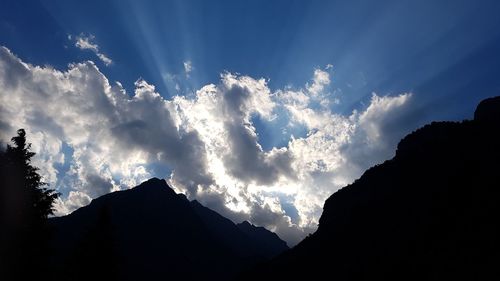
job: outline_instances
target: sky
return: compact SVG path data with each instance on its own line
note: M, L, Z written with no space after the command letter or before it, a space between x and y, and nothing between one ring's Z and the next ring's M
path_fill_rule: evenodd
M500 93L500 30L500 1L121 1L46 1L0 0L0 140L4 146L19 128L25 128L36 155L35 163L48 184L62 194L56 205L56 215L63 215L89 203L91 199L113 191L127 189L151 177L165 178L172 187L237 222L245 220L275 231L292 246L316 229L324 201L337 190L359 178L366 169L393 157L398 141L406 134L431 121L471 119L478 101Z

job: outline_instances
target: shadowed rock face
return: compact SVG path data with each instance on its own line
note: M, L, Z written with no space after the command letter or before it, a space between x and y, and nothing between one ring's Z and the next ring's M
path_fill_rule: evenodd
M111 193L93 200L90 205L79 209L68 216L50 219L54 232L52 264L59 274L53 278L57 280L90 280L96 278L110 280L227 280L240 271L281 252L268 253L268 245L240 230L234 223L195 201L190 202L182 195L177 194L162 180L154 178L130 190ZM285 243L276 236L270 243L280 245Z
M242 275L241 279L249 280L261 276L268 278L292 279L296 276L304 276L311 279L356 280L485 280L492 276L498 276L500 257L500 135L500 99L496 97L481 102L476 111L474 120L459 122L438 122L427 125L408 135L399 143L395 157L366 171L360 179L333 194L325 203L318 230L295 247L268 263Z

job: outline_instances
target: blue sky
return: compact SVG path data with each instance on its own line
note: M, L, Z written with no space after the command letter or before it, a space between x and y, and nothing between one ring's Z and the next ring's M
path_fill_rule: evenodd
M344 93L345 102L340 110L349 111L374 91L380 93L414 92L426 107L437 106L436 119L459 119L470 116L474 103L487 96L495 95L500 88L496 80L500 58L496 51L500 45L500 3L496 1L226 1L3 1L0 13L0 42L33 63L64 67L70 62L93 58L91 53L81 53L67 41L67 35L93 34L102 51L113 58L114 66L103 70L110 79L121 81L127 89L132 89L134 81L141 77L155 85L164 96L172 95L162 78L161 72L176 74L182 73L184 61L190 60L195 67L190 79L185 86L194 89L217 80L220 73L226 70L252 76L269 78L271 87L281 87L288 84L300 86L310 79L310 73L314 68L331 64L335 66L334 82Z
M251 144L246 156L261 161L277 174L265 174L259 167L248 167L227 156L215 159L216 149L205 151L208 163L222 163L237 185L248 191L254 185L271 187L249 195L246 206L252 211L251 202L267 205L274 214L284 211L302 230L314 227L324 199L335 190L354 179L367 167L390 157L397 142L404 134L432 120L459 120L472 117L475 106L480 100L500 93L500 1L141 1L46 1L0 0L0 45L6 47L4 67L14 74L13 56L30 65L63 71L73 68L69 64L92 60L99 69L82 66L78 71L105 77L111 86L118 80L131 99L139 88L153 97L148 85L154 85L158 94L172 107L169 115L186 121L184 131L196 131L205 147L218 141L203 136L204 130L188 109L194 104L202 109L214 104L223 108L231 105L226 98L205 104L197 100L195 92L210 84L216 85L218 94L227 98L239 91L232 88L238 85L266 92L264 100L245 93L244 113L221 121L229 132L239 132L248 139L235 134L226 145L233 148ZM75 200L100 195L85 188L86 184L111 182L113 188L123 188L131 177L113 167L105 158L94 174L77 170L86 162L72 154L85 155L77 141L66 136L71 127L61 123L47 110L44 114L66 133L59 135L44 135L33 142L49 143L57 139L61 144L50 151L61 153L63 161L51 163L56 172L54 183L66 197L74 190ZM165 177L187 159L176 159L172 151L158 149L164 142L137 145L137 150L149 154L147 164L124 157L142 175ZM181 180L177 181L179 191L191 192L192 196L222 212L224 207L217 205L213 191L222 192L226 208L235 192L223 189L222 174L212 185L200 180L199 186L212 186L211 194L198 195ZM141 117L126 124L113 124L106 132L119 128L137 130L138 120L153 128L138 104L134 109L114 108L126 116L133 113ZM308 151L308 159L296 160L304 155L300 141L323 152L335 148L339 155L334 159L319 159L314 151ZM317 195L317 207L305 206L299 187L311 184L325 187L306 191ZM15 118L34 132L47 132L47 124L34 124L28 116ZM300 182L294 192L279 190L281 177ZM276 155L283 157L287 153L293 156L292 173L282 167ZM248 177L231 168L228 163L256 173L252 183L248 183ZM76 179L67 175L72 171L87 178L78 190L72 187ZM209 128L218 128L219 116L212 112L204 124ZM308 167L307 180L292 177L298 167ZM310 100L303 106L286 91L304 94ZM249 210L235 204L229 210L243 214ZM13 98L15 91L3 90L4 97ZM174 115L173 107L181 108L185 113ZM195 178L206 174L201 164L200 173L191 176ZM279 222L266 224L280 231ZM83 40L90 45L78 47L78 40ZM265 87L254 81L265 78ZM90 82L79 86L95 89ZM282 205L275 207L271 200L277 200ZM42 82L33 80L34 85L39 88ZM136 83L142 77L148 84ZM102 57L112 60L108 66ZM272 149L284 149L288 152L277 152ZM151 122L163 122L156 117ZM108 151L101 147L95 151ZM319 146L328 143L328 148Z

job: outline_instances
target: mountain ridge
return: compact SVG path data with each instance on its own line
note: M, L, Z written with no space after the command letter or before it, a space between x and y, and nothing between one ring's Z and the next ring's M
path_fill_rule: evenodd
M412 132L399 142L395 157L369 169L357 180L336 192L326 200L317 231L306 238L295 247L253 270L240 275L240 280L249 280L262 276L281 279L292 279L300 275L310 279L369 280L484 280L499 273L497 264L500 260L500 243L498 238L500 226L500 191L499 187L500 179L500 148L500 98L496 97L481 102L475 111L475 119L458 122L434 122Z
M53 229L54 237L52 243L53 255L50 261L60 274L55 280L64 280L66 276L75 276L79 280L84 280L98 276L113 280L131 280L144 279L155 280L160 277L189 280L198 280L202 278L216 278L220 280L227 280L243 269L248 268L252 265L270 258L279 252L269 252L266 244L245 234L232 222L197 202L189 202L185 196L177 194L169 187L165 180L153 178L131 189L110 193L95 199L89 204L64 217L51 218L50 223ZM273 242L279 245L284 242L277 237ZM226 237L234 237L232 242L227 242ZM215 231L220 228L227 232ZM88 268L92 270L82 270Z

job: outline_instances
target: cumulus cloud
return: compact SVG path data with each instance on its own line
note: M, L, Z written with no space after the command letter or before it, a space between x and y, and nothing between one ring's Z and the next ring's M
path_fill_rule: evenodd
M34 149L40 156L36 158L47 182L64 190L68 186L93 198L112 191L132 186L150 176L148 164L155 162L173 167L182 166L190 169L177 170L173 179L187 187L191 188L199 184L207 185L212 181L210 175L206 173L203 144L199 139L196 131L180 129L171 113L175 113L172 102L164 100L155 90L153 86L142 80L137 81L135 94L130 98L119 84L111 85L93 62L87 62L70 65L68 70L63 72L49 68L44 68L23 63L6 48L2 48L0 54L0 86L6 90L2 92L0 109L1 121L11 125L2 132L2 137L13 135L15 128L23 127L27 129ZM64 157L63 143L72 148L71 157ZM68 170L63 174L58 174L57 165L68 165ZM15 79L10 79L12 72L16 70ZM65 158L70 158L70 163L64 163ZM19 83L18 78L24 78L23 83ZM65 183L65 187L58 184Z
M75 37L75 47L76 47L82 50L89 50L93 52L107 67L111 64L112 64L112 60L106 55L99 51L99 47L96 43L92 42L95 40L95 36L93 35L86 36L82 34L80 35ZM67 39L72 40L73 36L69 35Z
M58 216L64 215L73 211L77 209L82 206L84 206L90 203L92 198L85 193L78 191L70 191L68 196L65 203L59 197L55 202L55 215Z
M167 100L157 92L154 86L141 79L136 81L133 95L126 93L120 83L110 83L93 62L71 64L65 71L26 64L4 47L0 50L0 139L4 144L17 128L25 128L38 156L34 164L42 168L43 178L64 195L56 204L58 215L70 212L102 194L131 187L152 176L165 177L176 191L185 193L189 199L195 199L237 222L247 220L275 231L292 245L316 228L325 199L338 189L354 180L368 167L390 157L397 141L409 128L398 123L411 101L411 94L406 93L394 96L381 96L373 94L368 106L346 115L334 112L324 101L330 99L327 90L331 81L329 71L318 69L314 71L311 82L298 89L285 88L271 91L266 80L223 72L219 82L207 85L196 91L193 97L179 96ZM280 130L299 125L305 127L309 133L300 137L291 136L286 145L265 150L260 143L258 130L253 122L255 116L272 125L278 115L287 117L288 123L275 129ZM156 174L156 166L167 167L169 174ZM87 40L87 49L95 48Z
M321 92L322 93L325 87L326 86L330 84L330 78L329 73L325 71L320 69L316 69L314 72L314 77L312 83L306 85L307 90L314 96L318 96ZM330 65L328 65L326 69L331 69Z

